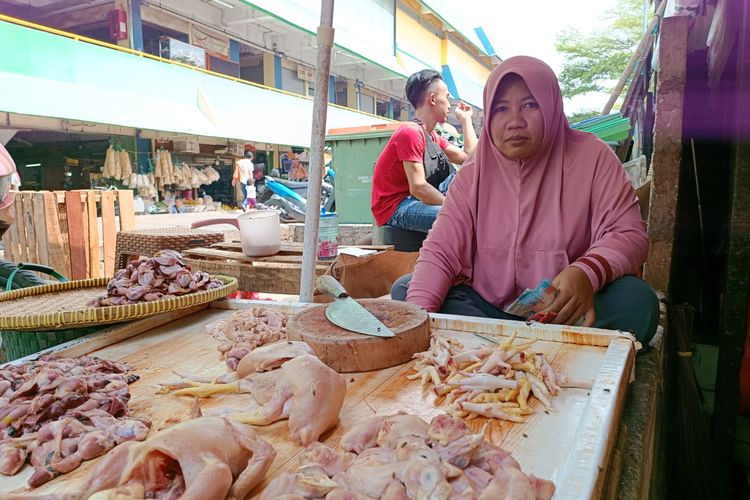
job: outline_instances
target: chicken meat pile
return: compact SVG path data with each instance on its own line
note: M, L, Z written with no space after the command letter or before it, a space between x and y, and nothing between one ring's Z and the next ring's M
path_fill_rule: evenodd
M353 427L341 437L339 450L320 443L313 443L303 451L300 466L293 472L285 472L274 478L261 494L261 500L281 498L298 499L353 499L362 500L383 498L394 499L490 499L549 500L556 489L552 482L525 474L516 460L506 451L486 441L483 432L472 434L468 426L462 421L443 414L436 416L429 424L419 417L405 414L387 416L376 416Z
M153 257L130 262L126 268L117 271L107 287L107 295L95 298L87 304L91 307L101 307L125 305L171 298L200 291L209 290L223 286L223 282L211 278L208 273L201 271L192 273L191 268L182 261L182 256L174 250L161 250Z
M303 342L284 341L263 346L253 350L240 361L236 371L219 378L216 383L206 383L191 381L181 381L175 384L165 384L162 390L163 394L172 391L179 396L204 397L225 393L249 393L259 406L253 410L229 415L232 420L254 425L267 425L287 418L291 438L305 446L319 439L321 434L337 424L346 393L346 380L315 356L311 347Z
M206 329L209 334L221 343L218 348L230 370L235 371L239 363L249 352L257 347L286 339L286 325L288 317L285 313L261 307L256 307L249 310L239 310L234 312L228 320L219 320L206 325Z
M262 481L277 453L267 441L257 436L250 426L217 417L202 417L183 422L156 433L144 442L129 442L112 450L91 472L85 481L81 498L87 498L96 493L102 493L102 498L221 499L227 498L243 499Z
M136 375L126 373L131 369L126 365L92 357L64 358L44 356L35 361L0 369L0 474L15 475L28 460L36 469L28 481L31 487L39 486L59 475L74 470L82 462L102 455L121 442L145 439L150 429L150 421L128 418L129 384L138 379Z
M557 395L561 387L591 388L591 381L574 380L556 372L542 353L533 353L530 348L536 340L514 345L515 335L493 347L466 350L461 343L451 337L432 336L430 350L413 355L418 360L413 367L416 372L407 378L412 379L421 379L423 385L432 385L432 390L445 405L450 416L472 418L480 416L514 422L525 422L525 417L534 411L530 405L530 396L535 397L547 410L552 409L552 396Z

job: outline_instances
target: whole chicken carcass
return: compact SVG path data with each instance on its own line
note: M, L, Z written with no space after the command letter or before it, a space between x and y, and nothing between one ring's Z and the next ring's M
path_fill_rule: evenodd
M202 417L178 424L156 434L145 442L129 442L117 447L107 454L87 478L81 498L88 498L97 492L108 493L107 498L122 496L127 497L182 499L243 499L262 481L277 453L268 442L257 436L251 427L219 417Z
M272 370L279 367L288 361L296 357L308 354L314 354L313 350L307 343L298 341L281 341L259 347L251 351L241 359L237 367L236 373L239 378L244 378L254 373Z
M303 447L319 439L320 435L337 423L346 393L346 382L344 378L313 355L305 354L294 358L284 363L280 369L262 373L256 373L235 382L226 384L194 384L195 387L178 390L173 394L203 397L223 393L250 393L254 399L261 407L253 411L231 415L231 419L254 425L268 425L281 419L289 419L288 425L291 438L299 440Z

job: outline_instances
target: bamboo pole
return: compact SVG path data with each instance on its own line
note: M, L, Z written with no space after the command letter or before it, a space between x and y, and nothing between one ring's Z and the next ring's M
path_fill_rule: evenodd
M303 258L300 285L300 302L312 302L315 278L315 271L320 212L320 197L323 173L323 155L326 127L326 122L329 88L331 52L334 38L334 30L332 26L334 0L322 0L320 24L317 31L318 56L317 61L316 81L313 111L310 155L304 237Z
M637 62L643 57L649 46L648 42L652 40L650 36L660 21L662 17L668 2L667 0L662 0L644 33L637 49L633 54L620 79L614 89L612 94L602 111L603 116L609 114L627 82Z

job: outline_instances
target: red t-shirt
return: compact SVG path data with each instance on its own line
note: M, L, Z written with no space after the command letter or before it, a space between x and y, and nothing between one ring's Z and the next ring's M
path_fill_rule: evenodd
M424 163L425 139L423 129L415 123L405 123L396 130L387 143L378 158L373 171L372 186L371 209L376 223L381 226L386 224L393 215L399 203L410 194L408 181L404 167L404 161ZM431 133L431 139L444 151L450 144L434 130Z

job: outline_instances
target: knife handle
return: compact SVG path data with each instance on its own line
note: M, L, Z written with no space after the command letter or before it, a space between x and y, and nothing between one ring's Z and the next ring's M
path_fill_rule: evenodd
M340 298L343 296L348 296L348 295L345 289L333 276L329 275L323 275L316 279L316 285L319 290L328 294L335 298Z

